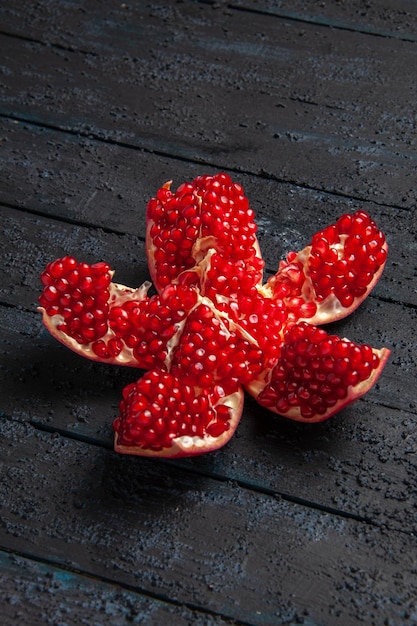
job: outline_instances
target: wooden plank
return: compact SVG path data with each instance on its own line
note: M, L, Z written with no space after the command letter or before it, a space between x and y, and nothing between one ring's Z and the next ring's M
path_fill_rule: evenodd
M238 7L244 10L255 10L299 21L305 21L334 28L354 30L360 32L402 39L409 41L417 41L417 12L414 0L369 0L365 3L361 0L351 0L347 2L316 2L316 0L294 0L290 3L277 2L273 0L235 0L229 4L234 8Z
M416 446L415 427L416 416L415 389L416 356L412 347L415 343L415 318L404 318L394 337L392 318L387 311L381 318L381 328L385 319L388 329L382 330L396 340L397 349L387 366L377 388L333 419L319 425L302 425L280 418L259 407L253 399L246 398L244 414L236 435L224 450L185 463L187 467L197 472L256 486L263 491L272 490L291 498L300 498L322 507L337 509L348 514L371 519L376 523L412 531L416 522L415 495ZM8 391L1 404L2 412L20 421L36 423L40 427L60 431L83 440L93 440L111 449L113 436L111 424L117 413L123 387L140 376L141 371L93 363L74 354L54 340L42 327L40 317L35 314L6 307L0 309L2 364L0 371L0 387ZM360 336L361 326L356 329Z
M2 215L0 292L2 337L0 443L0 496L1 506L0 543L5 551L27 556L6 572L5 589L22 593L13 597L20 622L31 607L29 592L36 591L37 607L56 608L55 622L66 620L64 611L102 608L109 623L127 616L142 624L145 610L155 622L263 624L415 624L417 620L415 569L416 487L415 386L416 311L414 155L415 50L413 44L328 28L334 8L325 8L327 27L236 10L193 3L119 3L110 9L94 2L12 3L5 8L22 27L17 37L3 36L2 66L9 142L2 145L7 183L0 197ZM238 433L225 449L205 457L173 463L123 457L111 452L111 425L123 386L140 372L89 363L58 345L42 328L36 312L37 276L50 255L79 252L88 260L106 257L117 268L117 279L133 285L148 277L143 250L143 209L148 198L166 178L182 179L207 168L228 168L242 180L260 218L260 239L271 269L282 252L302 246L316 228L333 220L343 206L368 208L390 237L389 266L373 297L350 319L333 327L340 334L395 349L377 389L329 423L307 428L275 417L248 400ZM58 604L47 600L53 561L71 577L77 591ZM362 22L377 23L373 0L364 8L374 14ZM34 560L48 562L48 571L33 570ZM383 19L390 0L380 0ZM18 118L35 122L25 128Z
M413 430L415 419L415 373L416 313L413 308L369 298L349 319L332 326L338 334L378 346L387 345L393 349L393 354L377 388L332 422L310 428L289 423L259 409L253 401L247 401L245 415L237 436L225 451L197 462L199 469L273 489L365 517L411 528L415 522L415 510L405 494L413 488L408 478L415 471ZM93 364L69 352L54 341L42 328L39 316L6 308L3 313L4 362L1 385L8 393L1 410L20 419L30 420L80 436L98 439L111 447L111 423L116 414L122 388L139 374L133 370ZM38 274L50 258L76 251L89 261L106 258L117 270L116 279L136 286L148 277L142 246L131 236L106 233L98 229L75 227L40 217L27 215L15 210L4 208L1 246L3 253L2 299L9 305L19 304L34 310L40 289ZM16 248L20 254L16 262Z
M116 583L110 583L47 563L0 551L0 598L3 626L14 626L18 624L27 624L31 626L50 623L61 624L66 623L69 618L72 624L78 624L122 626L127 623L136 624L173 624L180 626L188 626L192 624L198 626L220 626L229 622L216 615L198 612L181 605L176 605L124 588Z
M2 113L141 147L218 167L227 167L339 193L409 208L414 207L415 133L412 111L416 97L415 66L417 53L412 43L374 37L303 24L301 38L299 24L256 13L248 20L245 12L217 12L207 5L185 3L174 6L175 20L169 10L160 20L154 6L136 22L107 19L102 25L113 48L94 50L94 39L86 32L85 43L91 54L4 37L5 92ZM26 82L21 89L22 72ZM48 27L43 40L48 41Z
M411 488L408 476L414 472L412 428L414 423L415 403L415 309L397 304L388 304L371 297L350 319L335 325L333 329L341 335L393 348L393 354L378 388L331 423L311 429L290 424L258 409L254 402L248 401L243 422L232 448L197 464L202 470L271 488L287 494L313 500L323 506L334 506L350 513L412 528L415 520L414 509L404 495ZM30 419L48 426L99 440L111 446L111 422L116 413L122 387L138 375L134 371L91 364L66 351L44 332L36 315L16 316L15 309L5 309L3 321L5 366L2 387L10 390L2 410L21 419ZM48 259L67 253L81 253L86 260L108 259L117 269L116 279L136 286L148 277L142 246L135 238L65 224L3 207L4 226L1 244L4 257L2 283L2 299L9 305L17 304L34 308L40 288L38 276ZM307 473L314 483L304 481ZM93 211L95 220L101 205ZM399 283L393 277L393 289ZM379 479L382 474L384 478L383 488ZM19 263L15 261L19 249ZM403 240L396 236L399 245Z
M144 263L145 208L148 201L165 181L174 179L173 188L199 174L218 172L216 168L176 160L47 129L3 120L0 129L5 138L0 158L4 182L0 191L0 202L81 225L94 225L116 233L128 233L128 237L120 240L115 236L104 237L94 229L85 232L66 228L59 234L60 226L27 216L23 222L20 214L3 210L4 217L10 225L3 233L2 243L6 264L0 267L0 281L14 287L11 300L3 290L3 301L15 303L18 289L23 304L27 304L37 297L37 274L53 255L59 256L65 251L80 257L86 254L90 260L105 259L113 263L120 281L133 286L146 278L144 269L138 270L135 263ZM361 202L289 184L229 171L232 176L242 184L256 213L261 248L269 271L275 271L279 262L289 251L303 249L314 233L335 221L343 213L363 209L369 212L386 234L389 245L389 258L382 278L373 293L381 298L417 305L416 259L417 222L409 211L397 210L370 202ZM20 241L20 257L26 261L18 276L13 273L19 268L8 262L15 256L16 241ZM46 254L39 256L40 252L33 249L34 243L43 241ZM83 237L90 244L82 243ZM119 251L122 256L114 256Z
M269 0L234 0L230 2L216 2L212 0L204 0L204 4L211 4L217 12L224 13L239 9L249 13L248 18L252 19L251 12L256 11L287 19L312 23L316 25L349 30L412 41L417 40L417 12L414 0L368 0L365 5L362 0L352 0L348 3L340 2L322 2L318 4L315 0L292 0L291 4ZM115 23L122 24L127 29L127 22L138 25L143 17L142 8L139 3L123 3L108 7L105 11L94 2L88 1L68 7L68 3L56 1L52 9L50 5L35 5L29 0L12 0L0 6L0 17L3 31L24 37L43 39L47 30L51 42L64 46L74 46L74 40L80 45L85 45L85 37L94 41L96 46L113 46L109 32ZM162 19L166 24L178 15L174 6L168 6L154 1L150 4L152 17Z
M7 472L0 477L1 498L3 506L0 540L6 550L20 550L35 557L48 554L56 563L143 592L147 590L173 601L255 625L270 625L303 623L307 626L326 624L349 626L365 620L367 624L378 626L385 620L411 626L416 618L415 545L412 537L403 533L388 532L364 523L348 520L287 502L228 483L221 483L148 460L120 456L101 448L38 432L28 425L2 420L0 445Z

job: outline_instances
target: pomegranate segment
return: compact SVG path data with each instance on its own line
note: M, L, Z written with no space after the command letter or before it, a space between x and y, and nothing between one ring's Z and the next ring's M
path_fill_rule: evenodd
M266 293L275 299L283 300L287 306L291 317L294 321L303 319L313 324L325 324L342 318L354 311L367 296L381 276L386 261L388 248L385 236L378 228L374 221L364 211L358 211L352 215L346 214L340 217L337 222L313 236L311 244L298 253L290 252L285 261L281 261L277 274L269 279L266 286Z
M171 373L154 370L146 373L142 379L127 386L123 392L123 398L120 404L120 414L113 423L115 434L115 450L122 453L149 456L176 457L197 455L217 449L227 443L233 435L240 419L243 407L243 391L240 385L236 385L234 390L226 395L224 389L216 384L209 388L200 389L188 385Z
M379 350L330 335L315 326L346 316L362 302L381 276L387 254L386 238L366 212L345 215L313 237L311 244L298 253L290 252L274 276L262 285L263 261L259 250L253 213L241 187L225 174L199 177L171 192L168 182L148 204L146 242L150 273L158 293L149 298L149 281L136 290L112 282L113 270L104 262L88 265L68 256L49 263L41 277L44 288L39 300L44 324L57 339L82 356L95 360L149 370L140 380L125 387L118 417L114 421L116 452L152 456L191 456L220 448L232 437L243 411L243 387L265 407L288 418L306 422L321 422L367 391L375 383L389 356L388 348Z
M217 382L225 388L227 393L232 392L238 385L247 383L260 373L264 367L264 354L260 348L241 335L238 328L233 329L227 317L223 317L204 300L190 313L183 331L180 342L174 351L170 371L176 375L185 384L194 385L200 388L208 388Z
M292 326L285 334L279 359L266 378L251 382L247 390L256 396L259 404L281 415L298 421L317 422L327 419L342 408L364 394L375 383L381 372L389 355L388 349L375 350L366 344L362 345L328 334L323 330L303 321Z
M204 258L210 249L217 250L223 259L230 259L233 263L240 260L247 272L250 266L256 284L261 284L263 265L256 236L257 228L254 219L254 214L241 186L224 173L213 176L200 176L190 183L183 183L174 194L170 189L171 182L166 183L150 201L147 208L147 221L146 246L150 275L158 291L168 284L181 280L201 287L199 272L195 272L195 266Z
M177 334L184 324L189 312L197 304L197 291L184 286L170 285L160 294L150 298L146 296L151 283L145 283L136 290L111 282L113 273L107 263L90 264L80 263L72 257L65 257L48 264L40 278L45 287L39 299L45 325L56 338L76 352L93 360L147 369L157 367L166 368L166 361Z
M41 281L45 287L39 299L48 317L61 316L57 329L70 336L78 343L84 345L100 338L106 334L107 330L106 320L109 312L108 302L110 295L109 287L112 276L109 266L105 263L99 263L92 265L77 262L73 257L68 256L48 264L41 276Z

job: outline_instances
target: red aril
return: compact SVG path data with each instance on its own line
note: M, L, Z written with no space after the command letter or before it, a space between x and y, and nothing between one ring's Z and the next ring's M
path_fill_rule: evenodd
M68 256L50 263L40 277L44 286L40 301L44 324L58 340L89 359L149 370L140 380L125 387L119 415L114 421L115 449L123 453L156 456L189 456L214 450L226 444L236 429L243 409L243 387L263 406L288 418L308 422L323 421L363 394L374 384L388 359L389 349L376 349L331 335L314 326L339 319L354 310L370 292L382 273L387 253L386 238L366 212L348 213L313 237L311 244L298 253L290 252L280 264L277 273L262 286L263 262L256 236L255 218L241 187L224 173L213 176L201 176L171 192L171 182L163 186L148 204L146 242L150 273L158 293L148 297L149 282L135 290L112 282L113 270L104 262L88 265Z

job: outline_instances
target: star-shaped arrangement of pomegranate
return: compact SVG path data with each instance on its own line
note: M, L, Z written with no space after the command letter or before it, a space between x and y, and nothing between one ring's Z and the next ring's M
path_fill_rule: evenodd
M147 205L146 248L150 274L157 292L149 298L150 281L135 289L112 282L113 272L107 263L85 264L69 256L50 262L40 277L44 287L40 300L44 324L57 339L82 356L99 361L148 370L139 380L124 387L119 416L114 420L115 450L121 453L168 457L197 455L220 448L232 437L242 414L245 389L262 406L285 417L304 422L323 421L366 392L376 382L390 353L387 348L377 349L326 333L319 325L341 319L357 308L380 278L387 256L387 242L373 220L363 211L341 216L337 222L313 236L311 243L300 252L290 252L280 264L277 273L263 284L263 262L256 235L255 217L242 188L223 172L213 176L202 176L180 186L174 194L167 182Z

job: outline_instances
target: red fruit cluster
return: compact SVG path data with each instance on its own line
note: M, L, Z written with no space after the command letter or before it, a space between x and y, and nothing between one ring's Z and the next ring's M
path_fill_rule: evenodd
M293 319L306 319L313 323L327 323L348 315L369 293L379 279L387 257L387 248L385 236L365 211L357 211L353 215L347 214L340 217L336 223L327 227L313 236L311 245L298 253L290 252L286 260L280 263L279 272L268 280L267 285L273 298L281 300L285 303Z
M87 344L101 337L106 334L107 328L109 307L108 302L110 294L108 288L111 282L110 266L102 262L91 265L84 263L79 263L72 257L68 256L48 264L41 276L41 281L45 288L39 299L40 304L44 307L49 317L57 315L62 316L62 321L59 325L59 330L71 336L81 345Z
M256 283L262 279L263 260L254 256L257 229L254 219L254 213L250 206L241 186L233 182L227 174L220 174L216 176L199 176L191 183L183 183L174 194L170 189L170 183L162 187L148 204L147 213L148 230L147 235L148 240L147 251L151 274L155 286L159 289L179 279L190 284L195 284L195 265L206 256L209 249L217 251L223 260L243 261L242 268L253 262L257 268ZM186 277L181 275L188 270L194 270Z
M171 448L175 439L181 438L185 446L193 447L194 440L203 441L205 437L214 439L220 436L230 428L230 408L222 404L213 408L224 395L224 391L220 386L214 387L211 394L205 389L202 393L196 394L194 388L170 373L148 372L138 382L128 385L124 390L120 410L122 417L118 417L114 423L114 428L118 435L118 445L129 448L135 448L140 440L142 448L156 453Z
M323 330L310 325L304 322L293 326L286 334L280 356L272 372L270 380L258 398L258 402L263 406L274 409L279 413L290 416L292 407L306 420L316 416L325 416L330 409L334 410L338 405L345 405L350 389L356 388L370 377L373 371L377 371L381 361L380 356L368 345L358 345L352 342L327 333Z
M314 285L317 301L321 302L333 293L345 308L353 305L355 299L365 294L379 268L385 264L388 250L384 247L385 237L366 213L358 210L354 215L344 215L333 225L313 237L309 262L308 266L310 278Z

